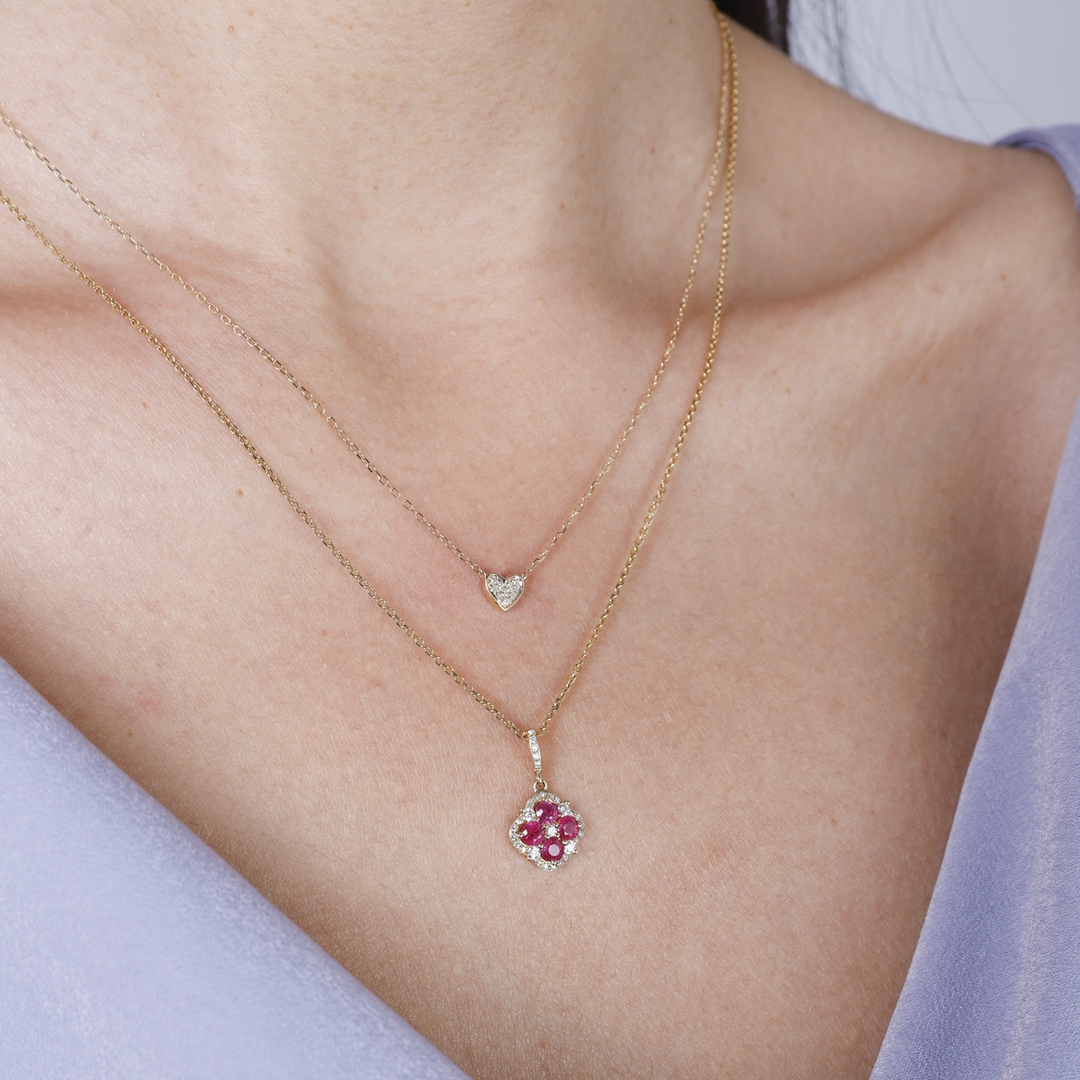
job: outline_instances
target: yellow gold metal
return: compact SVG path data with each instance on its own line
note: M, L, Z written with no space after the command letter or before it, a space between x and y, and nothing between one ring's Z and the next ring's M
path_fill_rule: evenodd
M722 67L720 118L717 140L718 148L726 149L725 185L719 259L711 330L704 366L659 483L613 589L569 673L540 724L526 728L517 724L424 640L382 596L313 519L250 440L182 362L150 328L75 263L0 189L0 201L55 257L115 311L133 326L171 365L217 416L293 509L358 584L407 637L487 711L515 735L530 742L546 733L585 665L614 608L659 509L699 405L717 354L729 249L738 127L738 72L733 40L727 21L718 14L721 35ZM720 158L719 151L715 156L703 221L707 218ZM107 217L113 226L150 259L158 261ZM217 313L254 347L261 348L221 312ZM684 294L677 321L680 326L688 295ZM703 225L695 250L695 268L703 236ZM58 174L76 192L74 185Z

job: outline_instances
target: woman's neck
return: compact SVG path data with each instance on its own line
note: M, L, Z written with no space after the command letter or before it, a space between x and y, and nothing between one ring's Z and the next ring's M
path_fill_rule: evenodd
M5 5L0 101L85 183L117 205L135 206L152 234L183 235L209 255L240 252L268 267L283 262L333 276L340 299L369 304L391 295L421 319L424 305L453 303L458 270L468 273L470 294L500 293L520 267L572 269L593 284L672 275L684 259L681 227L693 220L715 121L718 49L706 0L681 0L631 5L615 0L578 3L419 0L408 6L361 0L296 4L250 0L177 4L122 2L83 8Z

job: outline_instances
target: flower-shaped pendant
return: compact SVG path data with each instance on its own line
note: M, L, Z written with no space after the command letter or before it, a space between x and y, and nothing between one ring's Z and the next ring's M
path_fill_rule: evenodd
M558 869L577 849L584 831L581 817L568 803L549 791L544 790L536 793L530 798L510 829L510 840L514 847L541 869L552 871Z
M541 774L541 760L537 734L531 730L526 733L536 778L534 792L510 828L509 837L514 847L539 868L550 871L558 869L578 848L583 832L583 819L567 802L548 790Z

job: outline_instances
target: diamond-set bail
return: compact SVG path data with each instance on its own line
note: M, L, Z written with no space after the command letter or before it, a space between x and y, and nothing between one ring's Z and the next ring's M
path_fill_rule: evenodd
M545 791L547 787L546 783L542 778L542 764L537 732L534 730L529 730L526 734L528 744L533 763L535 778L535 791L540 792Z
M525 579L524 575L513 575L506 577L493 573L484 573L484 584L485 592L491 602L502 611L507 611L516 604L523 594Z
M557 870L578 848L583 832L583 819L567 802L548 790L546 782L542 779L542 765L538 737L535 730L529 730L526 735L535 774L534 792L510 828L509 838L516 849L539 868L549 871Z

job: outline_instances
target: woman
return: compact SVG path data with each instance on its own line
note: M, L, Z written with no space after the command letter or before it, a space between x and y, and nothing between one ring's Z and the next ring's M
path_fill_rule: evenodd
M969 762L1024 599L1080 381L1080 229L1069 184L1050 156L956 144L890 119L824 85L736 24L739 143L718 359L654 526L583 672L542 742L544 777L582 816L581 850L556 874L538 874L507 843L506 828L532 789L526 751L385 618L176 372L12 218L3 227L3 596L0 653L75 726L352 973L472 1076L866 1077L874 1065L918 942ZM699 0L588 4L203 4L114 5L104 10L8 6L2 43L3 103L17 125L98 204L270 348L423 514L484 569L513 578L572 509L637 407L670 335L708 181L725 65L711 7ZM539 726L612 591L689 408L708 350L725 162L689 308L671 364L615 464L509 612L490 606L469 567L395 504L281 376L86 211L11 137L2 157L6 194L185 363L341 552L408 623L521 729ZM29 1002L61 1001L56 1045L75 1037L103 1075L173 1073L267 1075L291 1053L314 1075L377 1074L380 1014L359 1030L318 1030L318 1016L355 1016L360 993L115 779L124 809L101 835L144 813L158 838L104 887L110 906L131 882L131 911L88 923L66 946L106 960L146 1012L102 1008L98 975L21 974ZM14 880L72 880L17 840ZM40 1030L40 1004L10 1028ZM98 911L91 887L69 910ZM147 1033L165 1015L176 1040ZM236 950L215 968L219 937ZM184 969L154 979L147 964Z

